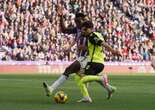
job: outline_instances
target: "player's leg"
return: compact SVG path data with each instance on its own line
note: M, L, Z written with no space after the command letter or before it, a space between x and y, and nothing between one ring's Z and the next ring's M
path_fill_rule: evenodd
M85 82L85 76L83 75L85 72L92 71L90 68L92 68L92 64L91 66L89 62L85 67L86 67L84 70L84 72L79 72L79 76L83 76L78 78L78 76L76 76L76 81L78 85L83 96L83 98L77 102L92 102L92 101L89 95L88 90L86 86L86 84L89 84L87 83L91 81L86 82L88 81ZM86 81L87 79L89 77L86 77ZM89 79L92 80L94 81L94 79ZM102 67L103 69L103 64ZM83 78L84 76L84 80Z
M71 65L66 68L64 73L53 83L49 86L46 82L43 82L43 86L45 90L47 96L50 96L55 89L56 89L67 80L70 74L78 72L80 69L80 63L78 61L74 61Z
M80 81L80 84L84 84L90 82L95 81L102 85L107 91L108 92L108 96L107 99L110 99L113 93L115 92L116 88L115 87L110 85L108 82L107 76L105 75L101 76L93 75L86 75L88 76L84 76Z
M77 101L80 102L92 102L92 101L89 95L88 90L86 86L86 84L82 83L80 83L80 81L82 77L78 75L75 75L74 77L75 81L80 89L83 96L83 98Z
M102 74L104 75L99 77L101 77L101 80L97 81L97 82L107 90L108 94L107 99L109 100L111 98L113 93L114 93L116 89L117 88L113 86L109 84L109 83L108 79L107 74Z
M83 79L83 83L85 83L95 81L102 85L107 91L108 92L108 96L107 99L111 99L109 98L111 97L113 92L114 92L115 88L116 87L114 87L109 84L107 75L105 74L102 76L97 76L97 74L101 73L103 71L104 67L104 65L99 63L90 63L89 66L88 70L87 68L85 74L89 75L87 77L86 75ZM92 76L89 76L90 75Z
M87 62L90 60L86 58L88 57L82 57L82 56L77 59L79 62L81 67L79 73L78 71L74 77L75 81L80 89L81 92L83 96L84 97L76 102L92 102L92 101L89 95L87 88L88 83L86 84L81 84L79 83L84 74L85 70L84 68L86 67L87 63Z

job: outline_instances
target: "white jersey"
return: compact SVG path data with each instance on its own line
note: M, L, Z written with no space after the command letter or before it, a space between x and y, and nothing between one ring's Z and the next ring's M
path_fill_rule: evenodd
M87 55L87 38L82 36L81 34L81 30L79 29L77 29L77 34L76 38L77 44L77 57L81 57L82 56L83 57Z

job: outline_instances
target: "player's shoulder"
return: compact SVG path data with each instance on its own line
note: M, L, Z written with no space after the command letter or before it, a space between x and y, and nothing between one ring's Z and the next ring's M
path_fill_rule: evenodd
M104 40L104 39L101 33L97 32L94 32L90 35L89 40L90 42L95 45L99 45L100 46Z
M92 35L93 38L98 39L102 41L104 41L104 39L103 35L99 32L93 32Z

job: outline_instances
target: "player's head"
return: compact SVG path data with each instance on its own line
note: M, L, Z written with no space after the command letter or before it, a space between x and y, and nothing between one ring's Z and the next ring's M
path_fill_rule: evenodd
M90 35L92 33L93 29L93 25L92 21L84 21L82 24L82 34L86 36Z
M78 28L81 28L83 22L89 19L87 15L83 13L76 13L75 16L75 22Z

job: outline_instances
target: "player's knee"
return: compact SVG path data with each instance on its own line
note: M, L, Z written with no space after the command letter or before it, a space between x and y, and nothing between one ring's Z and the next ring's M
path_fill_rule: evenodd
M71 74L73 73L69 70L71 69L67 67L65 70L66 71L62 74L64 75L68 77L69 77L70 73Z
M75 82L76 81L80 81L81 77L80 76L75 74L74 77Z
M80 81L81 84L87 83L85 81L85 78L83 76Z
M68 79L69 75L69 74L65 72L62 74L65 75Z

